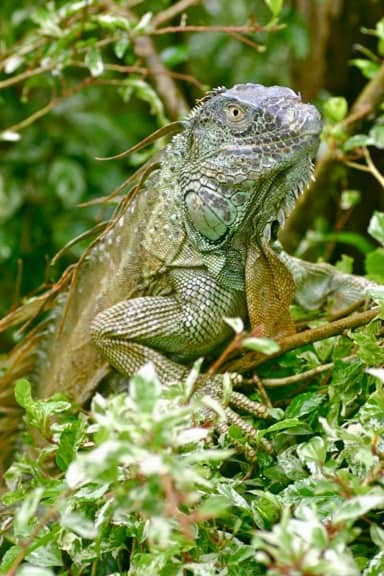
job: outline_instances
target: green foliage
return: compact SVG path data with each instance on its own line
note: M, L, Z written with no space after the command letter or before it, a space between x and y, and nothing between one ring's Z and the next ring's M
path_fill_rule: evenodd
M384 499L384 488L381 481L384 471L384 395L383 348L377 338L379 326L375 322L354 333L314 344L294 357L287 353L279 364L291 373L300 372L333 358L335 364L330 381L316 376L301 393L293 390L284 411L274 410L279 420L260 431L275 447L272 456L259 451L256 472L252 464L232 456L234 451L205 444L211 431L192 425L202 409L197 398L186 404L190 386L163 390L151 366L145 366L132 380L128 393L108 397L94 396L90 412L77 417L66 400L58 396L45 401L33 399L28 381L22 380L16 384L16 400L25 409L28 428L37 430L45 442L29 439L29 453L21 455L5 474L7 489L2 496L3 514L0 574L15 573L44 575L65 574L181 574L183 570L192 575L236 574L273 576L294 571L298 576L338 574L343 575L379 575L383 569L384 537L380 526ZM369 229L378 241L384 238L383 214L375 214ZM254 338L244 342L253 349L275 352L268 340ZM275 393L274 402L287 401L289 393ZM347 360L338 360L341 351L354 352Z
M283 379L332 362L332 368L295 384L269 388L275 421L249 421L273 445L273 455L258 448L256 463L234 452L231 438L240 446L246 442L241 432L232 426L226 440L209 428L196 425L206 407L190 395L193 380L165 391L148 365L132 379L129 392L106 398L96 394L88 412L78 413L61 394L46 400L34 399L28 380L18 381L15 396L25 412L24 448L5 475L0 528L0 574L18 576L105 576L109 575L212 576L275 576L382 575L384 571L384 532L382 528L384 459L384 357L380 327L376 321L365 328L290 352L260 369L261 382L273 375ZM146 1L128 11L124 2L95 2L3 3L0 8L1 24L3 57L0 84L3 114L0 190L0 312L5 312L11 303L18 274L17 259L24 261L20 293L28 292L44 280L57 277L59 270L46 269L45 262L69 241L109 215L109 206L76 206L107 194L127 178L148 153L134 155L123 162L98 163L93 157L108 156L127 148L167 121L171 111L156 89L156 77L135 51L135 40L152 30L157 13L175 3ZM308 35L296 12L279 0L227 0L195 6L188 15L188 24L239 25L254 21L268 27L247 37L256 47L224 34L160 35L156 41L159 55L168 73L182 73L187 82L181 90L189 104L206 87L245 81L290 84L290 58L304 58L309 46ZM349 112L346 98L337 96L324 103L325 140L348 161L363 157L366 147L384 148L383 115L370 118L358 134L349 137L344 122ZM376 212L368 229L378 248L360 233L330 230L323 221L306 239L306 243L325 246L339 241L353 246L365 255L367 275L384 282L384 215ZM368 32L377 38L377 55L366 51L352 62L368 80L376 76L384 49L384 20ZM270 355L279 350L274 340L253 337L243 340L244 347ZM341 197L340 210L348 211L364 200L364 192L346 187ZM83 243L71 246L58 264L61 269L82 253ZM342 257L338 267L351 272L351 257ZM372 295L384 308L384 292L378 288ZM228 322L240 336L244 327L231 318ZM279 16L286 26L271 32ZM212 404L221 419L224 409Z
M330 380L316 375L302 391L274 391L274 404L283 399L285 410L274 411L279 420L260 429L275 448L271 456L259 449L256 464L249 463L227 446L212 447L212 430L193 425L203 408L197 398L187 402L190 385L163 389L150 365L145 366L131 381L129 392L105 398L97 393L88 412L77 417L66 400L56 397L43 401L33 399L29 383L23 379L16 386L17 400L26 409L26 421L33 436L28 453L21 454L5 474L7 488L2 497L3 512L0 574L76 575L141 574L175 575L184 573L195 575L277 575L293 572L299 576L379 574L383 567L384 543L381 519L384 502L384 488L381 481L384 471L384 392L383 351L376 340L378 325L374 323L348 336L341 336L313 345L289 361L289 353L280 358L280 366L290 373L301 372L330 358L336 361ZM336 359L346 345L356 356L341 361Z
M342 97L333 97L325 102L323 109L324 115L327 120L333 123L340 122L344 119L348 111L348 105L346 99Z
M154 149L135 155L122 162L99 163L94 158L109 156L126 149L181 112L166 94L159 94L158 81L181 74L177 87L185 101L183 113L206 88L246 80L273 83L288 83L288 77L279 77L289 61L288 46L303 56L307 48L304 28L293 12L284 8L282 1L254 0L207 2L188 10L188 25L242 25L256 20L261 31L247 34L257 48L227 34L163 34L151 37L164 69L156 72L137 46L142 36L160 27L155 17L174 3L169 0L158 2L147 1L132 6L116 1L109 2L107 7L101 0L72 2L62 0L46 3L21 0L15 3L3 2L0 7L1 54L0 65L0 102L3 114L0 129L2 144L0 194L0 313L4 315L18 298L36 289L42 282L55 280L63 269L80 256L85 246L84 242L71 245L53 268L49 260L71 240L110 216L111 204L77 206L106 195L123 182ZM279 17L286 19L292 26L270 31ZM161 27L178 23L179 13L171 22L165 21ZM282 64L278 73L272 61ZM237 66L228 66L229 58Z
M370 278L379 282L384 282L384 213L376 212L371 219L368 230L371 236L377 240L382 245L378 248L366 255L366 271Z

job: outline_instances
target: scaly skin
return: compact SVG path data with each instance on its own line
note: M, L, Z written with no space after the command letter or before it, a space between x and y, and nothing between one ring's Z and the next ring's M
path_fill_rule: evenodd
M317 265L303 264L282 252L276 241L277 232L310 177L321 130L321 119L315 107L302 103L298 95L288 88L244 84L228 89L218 89L206 96L182 124L182 131L174 137L161 154L158 167L154 168L133 200L123 204L109 229L98 238L73 270L67 273L57 291L42 298L41 303L51 307L50 317L20 344L10 357L8 374L3 378L3 387L22 374L33 378L39 396L44 397L58 391L66 392L80 404L86 401L113 366L123 379L131 375L147 361L153 362L165 385L186 377L193 359L217 353L232 336L224 317L241 317L246 325L261 335L277 336L294 331L289 309L297 284L302 300L306 300L306 283L316 302L324 300L338 287L339 274ZM209 378L201 376L198 382L199 394L209 394L220 400L222 396L222 375ZM236 392L229 399L233 405L262 416L267 410ZM235 422L250 436L256 436L253 429L227 406L228 422ZM340 282L346 302L351 295L350 285L358 287L358 298L365 291L363 281ZM6 328L29 316L22 309L2 323ZM9 437L9 428L15 424L5 418L3 428Z
M318 112L313 106L305 104L288 88L268 88L252 85L240 85L228 90L219 90L204 101L187 119L183 132L175 137L163 154L160 171L155 174L159 196L153 211L147 217L147 226L141 246L144 278L148 285L140 297L126 299L98 314L91 325L92 338L111 364L123 375L131 375L145 362L151 360L163 381L177 380L185 376L185 361L208 355L228 340L231 331L223 318L237 316L248 322L247 300L253 327L259 327L260 335L291 331L292 326L274 326L293 298L293 282L288 272L272 251L262 245L269 243L273 221L283 220L292 200L311 174L311 160L317 148L321 122ZM276 284L269 272L274 272L278 262L279 282L286 275L291 285L273 298L279 302L274 317L265 319L253 305L264 290L263 305L272 300L271 289ZM253 283L252 272L254 267L263 272L263 282Z

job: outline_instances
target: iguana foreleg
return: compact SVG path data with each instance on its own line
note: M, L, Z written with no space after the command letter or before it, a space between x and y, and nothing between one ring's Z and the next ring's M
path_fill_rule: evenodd
M123 375L130 376L149 360L153 363L161 380L165 384L185 379L190 369L177 361L192 359L210 352L231 336L231 330L225 322L223 317L243 315L243 301L239 292L219 285L207 272L195 270L179 270L168 273L175 292L169 296L146 296L120 302L97 315L91 326L92 338L109 362ZM207 394L221 402L223 395L223 375L208 377L203 375L198 380L197 392L201 395ZM234 392L228 398L230 404L260 417L265 417L268 411L265 406L250 400L245 396ZM227 413L228 421L236 424L250 435L250 427L228 408Z

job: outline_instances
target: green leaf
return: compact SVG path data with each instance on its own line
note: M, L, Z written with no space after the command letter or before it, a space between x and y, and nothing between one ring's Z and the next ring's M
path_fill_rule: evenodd
M134 29L134 30L137 34L138 32L143 33L147 32L150 26L151 21L153 16L151 12L148 12L144 14L140 20L136 25Z
M124 56L130 45L130 40L128 36L125 36L121 38L114 44L114 51L117 57L117 58L122 59Z
M291 446L279 454L278 455L278 463L281 468L286 476L291 480L300 480L307 477L308 475L307 471L304 470L303 466L296 454L296 446Z
M130 394L137 405L138 409L142 412L147 413L151 413L153 410L159 397L161 389L161 385L152 363L146 363L133 377L130 384Z
M96 538L97 534L97 527L94 522L87 518L85 513L72 512L68 510L61 518L61 524L65 527L82 537L86 539L92 539Z
M384 246L384 213L382 212L375 211L370 221L368 229L369 234Z
M26 379L21 379L16 382L15 387L15 397L18 404L22 407L26 409L30 408L34 401L33 401L32 397L31 386L30 382Z
M110 13L106 14L101 14L97 16L97 22L107 29L112 31L123 30L128 31L131 27L131 23L129 19L122 16L115 16Z
M229 505L238 507L245 510L249 510L250 506L246 499L242 496L240 494L231 484L227 483L228 484L222 484L218 486L218 490L220 494L226 498Z
M60 470L65 471L74 458L78 446L82 437L83 427L81 420L78 420L71 423L69 427L64 429L64 430L60 436L60 440L56 455L56 463L60 469Z
M21 134L17 132L13 131L5 130L7 131L0 132L0 139L5 141L12 142L16 142L20 140L21 138Z
M377 124L370 130L368 134L356 134L352 136L345 142L343 146L346 151L352 150L357 147L370 146L374 146L380 149L384 149L384 125L380 124Z
M92 76L95 77L99 76L104 72L104 67L102 57L99 48L95 46L91 46L87 51L85 55L85 64L89 69Z
M220 495L211 495L202 502L199 508L199 513L203 515L207 515L209 517L217 517L224 514L227 511L231 504L227 497Z
M384 506L384 491L382 490L375 493L353 497L342 503L335 511L332 518L332 522L336 524L340 522L344 522L350 520L356 520L370 511L377 508L382 509Z
M372 524L370 527L370 535L375 545L379 547L383 552L384 550L384 530L376 524Z
M311 392L307 392L298 395L293 398L290 403L287 409L285 414L287 418L300 418L307 414L317 410L324 402L326 398L324 394L315 393Z
M335 268L340 271L344 273L352 274L353 272L353 266L354 260L351 256L344 254L342 254L340 259L339 259L335 265Z
M384 16L383 18L379 20L376 24L376 31L377 35L380 39L384 40Z
M368 565L363 572L362 576L382 576L384 573L384 552L382 551L373 556Z
M4 70L6 74L11 74L24 63L25 59L24 57L18 54L14 54L5 60L4 65Z
M297 453L301 462L307 466L312 473L316 473L321 467L324 464L326 456L326 446L323 438L319 436L313 436L308 442L298 445L297 449Z
M378 331L377 322L369 325L360 330L350 334L350 338L357 344L359 358L369 366L373 366L380 365L384 359L384 352L379 340L378 339Z
M341 122L345 117L348 111L348 104L345 98L341 97L333 97L325 102L323 110L325 116L327 120L333 123Z
M37 428L44 436L47 432L47 422L50 417L60 413L68 411L71 407L71 404L67 401L60 398L60 395L53 396L51 400L45 401L33 399L31 391L31 385L28 380L24 379L16 381L15 390L15 396L17 403L25 409L27 416L28 423Z
M237 334L240 334L244 329L244 324L241 318L237 317L225 317L223 318L226 324L231 327L233 331Z
M384 248L379 248L365 255L365 267L367 275L372 279L380 282L384 282Z
M25 498L18 510L15 516L14 523L14 531L15 535L21 538L28 536L31 530L30 522L35 514L38 507L44 491L43 487L38 487L31 491Z
M344 190L341 195L340 205L343 210L348 210L355 206L359 203L361 202L361 192L358 190Z
M285 430L289 430L297 427L301 427L304 425L303 424L299 419L295 418L287 418L269 426L267 429L259 431L264 434L268 432L268 433L281 431Z
M157 116L158 120L161 125L165 124L167 120L165 116L163 103L157 93L148 83L141 79L133 77L129 77L124 83L124 85L119 91L122 96L124 102L129 102L133 94L138 98L149 104L151 113Z
M283 5L283 0L264 0L266 4L271 11L274 17L277 17L280 13L282 9Z
M268 355L273 354L279 351L280 347L278 343L270 338L262 337L251 337L245 338L242 342L242 346L245 348L260 352Z
M28 563L23 563L17 571L17 576L55 576L54 572L48 568L38 566Z
M58 37L62 36L63 32L59 26L59 20L57 15L54 11L52 5L48 4L48 8L38 7L32 12L31 19L41 27L41 31L43 35Z
M337 231L339 232L326 233L322 234L321 240L324 242L335 241L340 243L344 243L355 247L363 253L367 253L371 251L375 246L361 234L356 233L347 231Z
M361 389L364 381L362 377L363 367L362 362L359 360L348 362L344 362L340 360L336 360L331 377L331 381L328 388L331 403L337 406L341 403L344 409L348 405L354 402L357 396L361 393Z
M57 534L53 531L48 532L40 538L41 545L35 545L34 549L27 555L26 560L37 567L63 566L63 562L61 553L58 547Z
M383 383L384 383L384 368L370 368L372 369L367 369L366 372L377 378ZM384 410L383 412L383 418L384 416Z
M380 65L377 63L367 59L363 59L357 58L359 59L353 59L349 62L358 68L366 78L370 79L374 78L380 69Z
M373 145L380 149L384 149L384 125L376 125L369 132L371 139L372 137Z
M367 146L374 144L372 137L366 134L355 134L346 141L343 146L344 150L347 151L353 150L355 148Z
M278 520L281 510L281 504L279 498L274 494L267 491L253 490L252 493L253 497L251 503L253 518L257 527L263 529L270 529L273 524Z
M0 568L0 575L5 576L10 573L10 571L15 561L23 550L21 546L17 545L13 545L6 551L1 559Z
M170 46L163 50L160 55L163 63L169 68L173 68L187 61L189 56L190 49L188 44L181 44L176 46Z

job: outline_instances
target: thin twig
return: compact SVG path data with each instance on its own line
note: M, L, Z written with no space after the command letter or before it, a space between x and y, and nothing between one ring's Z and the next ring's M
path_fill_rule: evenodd
M189 8L194 5L200 4L201 0L179 0L179 1L155 15L151 21L151 26L157 27L172 19L179 14L185 12Z
M242 341L246 333L242 332L235 335L233 339L226 347L223 351L211 366L207 372L208 376L213 376L227 359L232 353L240 349Z
M384 178L382 174L378 170L373 162L367 147L363 147L363 151L367 164L361 164L357 162L351 161L344 161L345 165L351 168L368 173L369 173L378 181L380 185L384 188Z
M23 81L27 79L53 69L57 64L46 65L48 66L43 66L25 71L16 75L0 81L0 90L6 88Z
M369 151L367 147L364 147L364 155L366 159L367 164L372 174L380 184L384 189L384 177L378 170L373 162Z
M47 114L53 109L59 105L62 101L71 96L72 96L87 86L94 82L94 78L88 78L70 90L65 92L63 95L52 99L47 105L41 108L23 120L3 130L3 132L16 132L16 133L32 124L34 122Z
M323 373L333 369L335 362L328 362L330 363L323 364L298 374L280 378L265 378L260 381L266 387L278 387L285 386L298 383L306 380ZM349 361L358 357L355 355L351 355L341 359L343 361Z
M257 43L248 38L248 37L241 34L234 32L232 32L228 34L236 40L241 42L250 47L254 49L258 52L264 51L265 50L265 46L263 44Z
M265 389L265 380L260 379L257 375L254 375L252 379L252 383L255 384L263 400L263 403L267 406L271 408L272 407L272 403Z
M170 26L152 30L147 33L150 35L161 35L165 34L183 32L183 33L198 32L210 33L215 32L231 34L234 33L241 33L269 32L281 30L284 26L282 25L270 25L265 26L253 24L250 25L234 26L217 25L209 26L189 25L181 26Z
M124 73L135 73L140 74L143 76L149 76L164 75L176 79L182 80L196 86L199 90L203 90L203 86L196 78L191 75L172 71L167 69L156 69L156 70L144 67L136 66L127 66L115 64L104 64L104 69ZM127 79L123 78L122 80L106 79L102 79L98 78L95 83L101 84L112 85L123 82ZM88 68L83 62L73 62L73 65L83 68Z
M358 300L357 300L347 307L342 309L339 311L334 313L327 316L327 320L331 322L350 315L351 314L356 311L360 308L365 304L367 303L367 299L366 298L362 298Z

